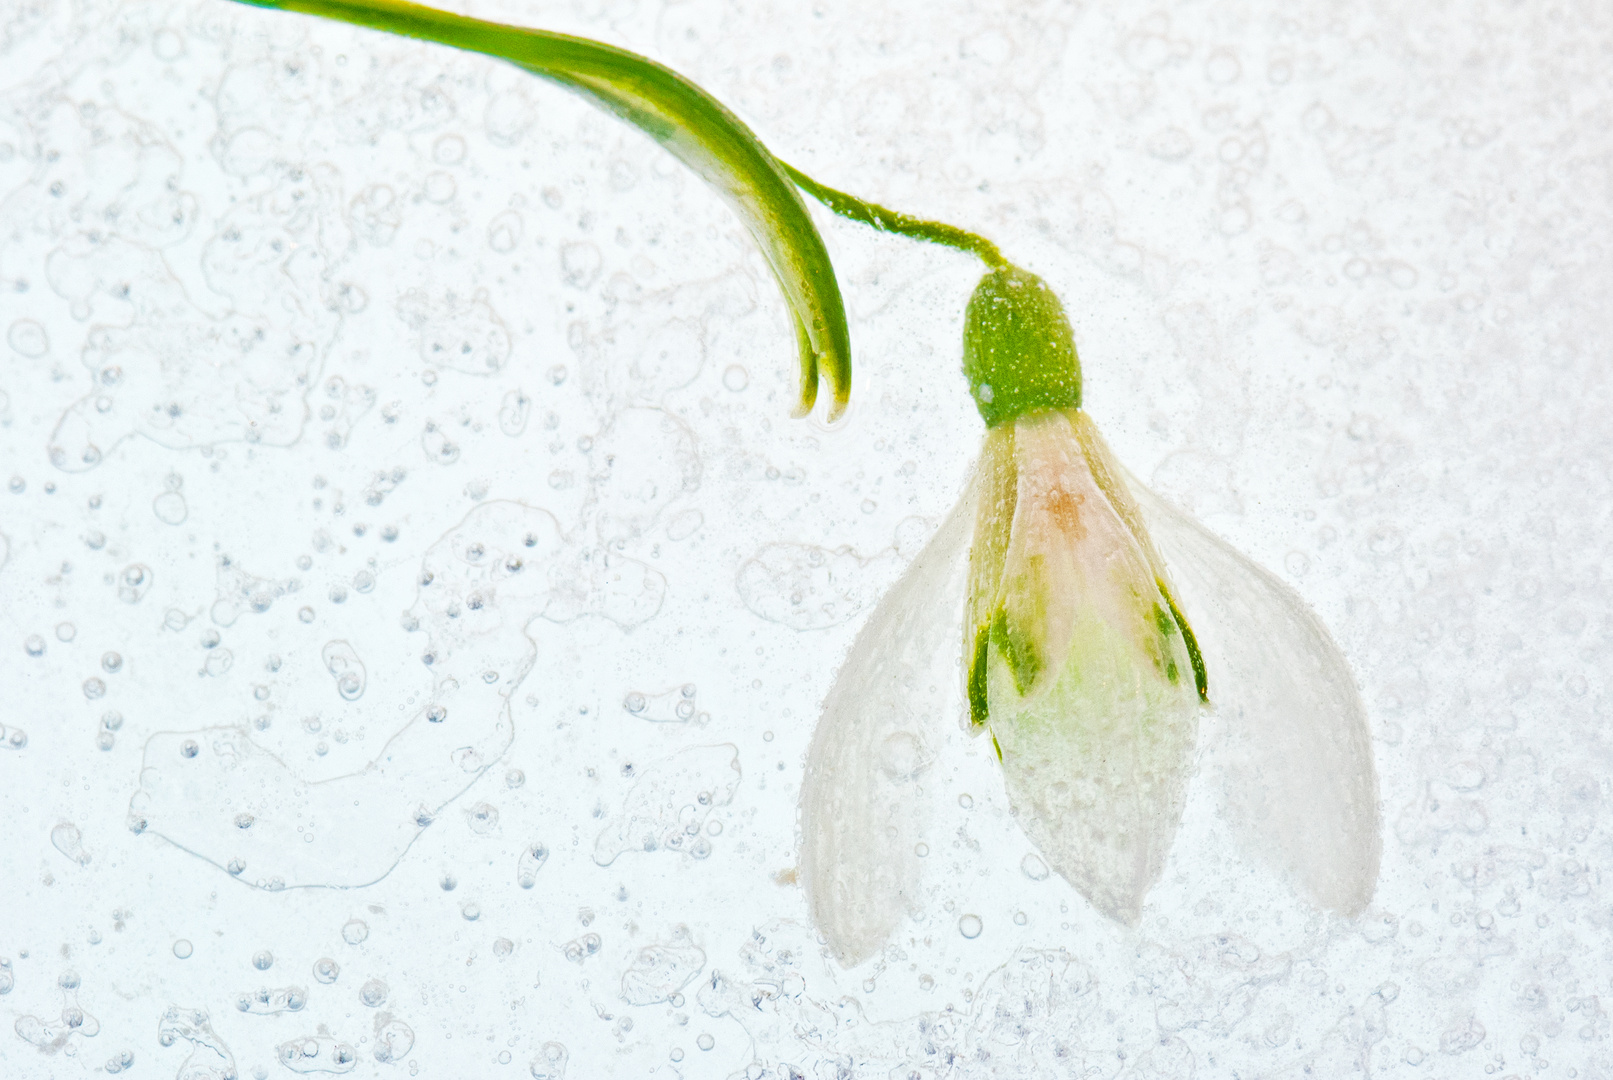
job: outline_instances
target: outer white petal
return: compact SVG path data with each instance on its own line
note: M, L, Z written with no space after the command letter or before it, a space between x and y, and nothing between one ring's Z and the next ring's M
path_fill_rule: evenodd
M1322 906L1353 917L1366 907L1376 886L1381 854L1377 782L1365 709L1345 660L1323 624L1292 589L1128 475L1128 484L1169 567L1184 611L1201 646L1208 674L1210 699L1222 720L1226 739L1207 757L1212 769L1220 772L1226 813L1252 846L1298 879L1305 891Z
M961 500L895 586L884 597L858 635L829 692L807 756L800 805L803 836L800 869L813 921L843 965L853 966L881 949L902 917L916 906L919 865L915 849L929 816L929 799L921 788L942 737L941 732L958 707L959 630L976 489L972 480Z

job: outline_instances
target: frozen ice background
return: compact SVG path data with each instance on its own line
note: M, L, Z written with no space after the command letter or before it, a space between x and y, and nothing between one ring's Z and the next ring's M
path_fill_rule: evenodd
M988 746L958 735L922 786L938 808L925 849L925 904L874 961L842 971L813 933L797 878L796 798L816 713L853 635L957 499L981 430L956 367L973 261L820 216L850 306L857 368L846 422L790 421L795 345L766 267L724 205L650 142L561 90L489 60L217 1L19 0L0 15L0 1075L564 1077L1612 1077L1613 926L1609 543L1613 11L1603 4L1191 2L1163 11L1045 3L476 2L465 11L603 38L668 61L737 109L777 153L833 186L984 232L1066 298L1085 364L1088 407L1128 467L1296 587L1334 632L1363 688L1383 791L1384 867L1372 907L1353 922L1320 913L1231 842L1201 774L1168 865L1135 930L1102 919L1040 861L1011 818Z

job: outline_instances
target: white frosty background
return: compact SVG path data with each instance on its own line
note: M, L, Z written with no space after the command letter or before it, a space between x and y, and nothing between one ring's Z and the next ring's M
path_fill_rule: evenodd
M1089 406L1127 464L1294 585L1331 626L1364 687L1382 785L1386 858L1374 906L1355 923L1320 915L1228 842L1202 784L1139 929L1109 924L1030 860L988 756L960 736L925 788L941 806L922 912L875 962L845 973L824 958L794 879L796 794L816 709L857 626L956 498L979 436L957 369L960 310L978 272L966 258L823 219L854 320L856 400L843 427L788 420L794 348L774 286L730 213L665 154L566 93L494 62L230 4L21 0L0 9L0 1042L2 1076L264 1077L313 1070L422 1077L1612 1076L1613 946L1608 548L1613 168L1613 10L1604 4L1189 3L1169 13L1051 4L682 3L475 4L475 13L594 35L665 59L735 106L777 152L830 184L987 232L1066 297L1086 364ZM488 587L509 551L473 551L480 529L499 544L542 534L516 586Z

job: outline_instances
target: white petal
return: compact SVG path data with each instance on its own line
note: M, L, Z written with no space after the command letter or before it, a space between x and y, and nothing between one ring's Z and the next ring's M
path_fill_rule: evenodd
M1226 813L1254 848L1293 875L1318 904L1351 917L1365 908L1375 889L1381 854L1377 782L1365 709L1345 660L1323 624L1292 589L1128 475L1128 484L1171 571L1180 604L1203 650L1210 697L1227 735L1213 752L1208 761L1220 773Z
M1052 412L1015 421L1020 494L1002 579L1008 621L1040 657L1042 670L1033 689L1021 697L1004 650L991 653L988 679L989 725L1000 747L1005 787L1017 821L1048 863L1100 911L1122 922L1136 923L1147 892L1159 878L1182 816L1192 769L1200 706L1188 651L1169 614L1149 553L1105 493L1066 415Z
M967 547L974 518L975 484L971 481L962 499L895 586L884 597L858 635L829 692L807 756L800 803L803 837L800 869L813 921L843 966L858 964L883 946L904 914L916 907L919 864L915 849L929 816L929 801L921 788L942 738L941 727L958 707L960 661L958 628L963 605Z

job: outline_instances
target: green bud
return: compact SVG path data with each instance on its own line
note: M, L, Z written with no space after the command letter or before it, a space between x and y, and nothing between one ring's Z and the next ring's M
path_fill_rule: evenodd
M1002 266L985 274L966 308L963 349L963 369L976 405L989 428L1036 410L1078 408L1081 403L1081 370L1072 332L1060 299L1042 279L1016 267Z

